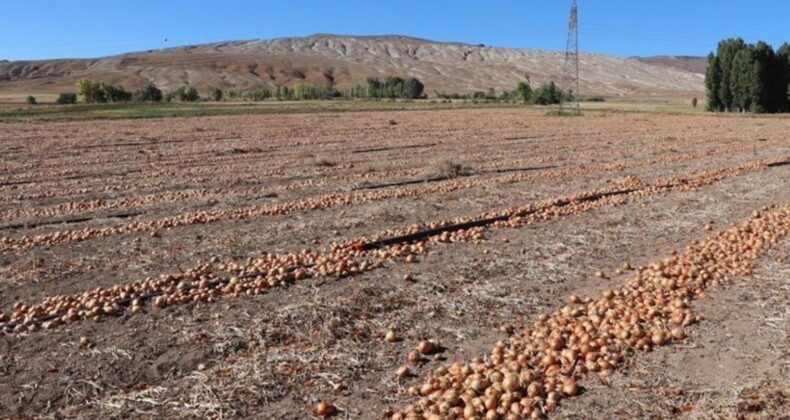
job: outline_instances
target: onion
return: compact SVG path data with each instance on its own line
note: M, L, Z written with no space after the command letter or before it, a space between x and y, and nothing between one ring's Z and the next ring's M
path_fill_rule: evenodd
M672 337L676 340L683 340L685 337L685 333L682 327L676 327L671 330L671 333Z
M392 343L397 341L399 340L394 331L393 330L389 330L385 335L385 341Z
M566 380L562 387L562 391L565 395L570 396L575 396L578 392L576 381L572 379Z
M667 339L666 334L661 330L657 330L652 334L651 339L652 343L660 346L665 344Z
M512 392L519 390L521 386L520 380L519 376L515 373L509 373L504 375L502 382L502 387L505 391Z
M315 406L314 411L315 415L322 417L330 416L336 413L337 411L334 405L331 402L321 401Z
M427 341L422 341L418 344L417 349L421 354L427 355L431 354L435 352L437 347L434 342L425 340Z

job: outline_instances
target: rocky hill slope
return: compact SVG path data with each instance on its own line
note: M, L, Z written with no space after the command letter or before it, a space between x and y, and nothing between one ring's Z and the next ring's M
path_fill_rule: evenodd
M519 80L529 77L533 85L561 78L565 53L558 51L501 48L470 44L437 42L401 36L345 36L318 34L307 37L225 42L126 54L95 59L67 59L32 61L0 61L0 92L53 93L73 89L74 82L81 76L134 88L151 81L164 89L173 89L186 83L205 90L208 86L239 89L291 84L299 82L334 84L341 87L362 83L368 76L409 75L422 79L430 96L440 92L467 92L492 89L512 89ZM650 59L618 57L592 53L581 53L582 93L618 96L674 96L698 94L704 90L703 81L696 58L659 57Z

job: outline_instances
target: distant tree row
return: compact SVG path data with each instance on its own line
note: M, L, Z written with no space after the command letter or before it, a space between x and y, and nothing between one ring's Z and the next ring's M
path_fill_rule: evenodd
M333 86L299 83L292 86L280 86L250 90L231 90L226 92L217 87L209 87L207 99L214 101L221 101L225 99L257 101L275 100L288 101L345 99L397 99L412 100L426 97L423 82L413 77L402 78L390 76L383 80L376 78L368 78L365 84L343 89L339 89ZM124 87L81 78L76 84L76 93L69 92L61 93L57 100L57 104L73 104L79 101L86 103L133 102L152 102L169 101L193 102L202 99L196 88L189 86L183 86L173 91L164 93L151 82L140 90L128 91ZM494 88L469 94L447 93L436 92L438 97L446 100L457 99L492 102L513 102L517 101L542 105L559 104L561 99L561 91L553 81L542 85L533 90L528 81L522 81L512 90L504 90L498 94ZM588 100L604 100L596 97Z
M543 84L533 91L528 81L522 81L518 83L516 90L517 98L524 103L533 103L539 105L544 105L559 104L562 99L562 93L553 80L545 84Z
M718 45L717 52L709 54L705 81L708 101L708 107L710 111L730 112L734 111L762 113L790 112L790 44L785 43L775 52L771 46L761 41L755 44L746 44L741 38L722 40Z
M262 101L272 99L288 101L343 99L413 99L424 98L424 84L415 78L388 77L382 81L376 78L368 78L365 84L343 89L339 89L330 85L315 85L303 83L299 83L292 86L280 86L243 91L239 90L229 91L228 98L239 100Z
M365 95L370 98L413 99L417 99L423 97L424 91L424 84L417 79L412 77L404 78L389 76L383 82L376 78L368 78Z
M144 88L133 92L127 90L121 86L113 85L98 81L94 81L82 78L77 81L76 86L76 93L67 92L61 93L56 102L59 104L71 104L76 103L78 99L86 103L128 102L132 100L142 102L159 102L164 98L161 90L151 83L147 84Z
M374 78L368 78L365 84L341 90L331 86L301 83L291 86L281 86L244 91L228 91L227 95L229 99L260 101L272 99L293 101L308 100L323 100L339 98L352 99L415 99L424 97L424 85L416 78L387 77L384 81ZM170 92L164 93L152 83L147 84L144 88L133 92L119 86L81 78L76 84L76 93L70 92L61 93L57 101L58 104L73 104L79 101L86 103L102 103L135 101L140 102L180 101L185 102L193 102L201 99L198 91L194 87L184 86ZM210 87L208 91L208 99L215 101L226 99L226 92L217 87Z
M199 100L200 96L196 88L189 86L183 86L173 91L165 93L152 83L148 83L141 89L134 91L128 91L124 87L86 79L78 79L76 86L76 92L62 92L55 102L62 105L74 104L80 101L90 104L101 103L127 102L131 101L140 102L156 102L177 100L184 102L193 102ZM223 90L213 87L209 91L209 99L219 102L223 97Z
M282 101L325 100L346 97L351 97L344 94L332 86L314 85L300 83L293 86L279 86L271 88L263 88L251 90L234 90L228 92L228 98L235 100L264 101L272 99Z
M491 87L488 91L476 91L470 94L466 93L463 94L459 93L444 93L436 91L435 92L437 96L442 99L469 100L504 101L512 101L518 99L518 94L517 90L505 90L497 94L496 89Z
M503 91L498 96L493 88L487 92L481 91L474 92L470 94L446 93L436 92L437 96L442 99L485 100L511 101L516 100L525 103L531 103L541 105L559 104L561 100L561 91L553 81L542 85L533 91L528 81L520 81L517 85L515 90L507 91Z

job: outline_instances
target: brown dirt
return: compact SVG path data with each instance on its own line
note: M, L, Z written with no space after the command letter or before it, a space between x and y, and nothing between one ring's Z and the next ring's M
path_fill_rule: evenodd
M34 302L53 294L72 293L187 269L210 257L240 261L263 252L288 252L420 222L466 216L609 185L629 175L648 180L789 155L790 149L782 134L790 127L788 119L598 113L577 119L557 119L522 110L469 110L455 111L303 115L8 125L0 134L0 183L23 179L33 183L0 186L0 215L3 223L111 213L106 203L152 195L148 202L118 202L112 211L144 210L147 214L128 220L99 218L86 223L0 231L8 239L92 226L98 228L166 217L202 209L231 209L266 203L284 203L334 192L343 194L363 182L386 182L435 175L442 161L461 162L474 173L441 183L493 180L488 184L272 216L220 221L148 232L115 235L0 254L0 311L10 311L15 301ZM0 416L149 417L198 417L303 418L320 398L333 401L347 417L372 418L414 401L402 388L438 365L434 360L413 368L417 376L399 385L393 374L419 339L438 338L449 362L484 354L505 335L498 330L502 324L524 325L564 304L567 295L594 296L628 278L613 272L624 261L645 265L710 234L702 227L711 221L717 229L746 218L755 209L790 198L788 166L737 175L696 190L651 196L521 228L491 230L483 243L438 244L414 264L392 261L383 268L354 277L309 279L253 297L223 298L217 302L180 305L20 335L0 336ZM786 406L787 370L787 240L759 262L758 271L694 304L708 320L692 328L686 342L646 354L606 382L589 381L583 396L562 402L558 416L581 418L668 416L735 417L737 413L776 418ZM558 165L533 178L513 183L480 169L539 166ZM605 171L592 164L659 159L656 163ZM433 147L350 154L357 149L434 143ZM381 337L392 327L404 340L387 344ZM590 171L563 175L560 170L584 167ZM166 191L195 192L185 196L167 196ZM591 275L600 269L609 275L602 280ZM79 346L79 337L87 337L91 347ZM667 162L664 157L699 156ZM321 158L336 165L316 165Z

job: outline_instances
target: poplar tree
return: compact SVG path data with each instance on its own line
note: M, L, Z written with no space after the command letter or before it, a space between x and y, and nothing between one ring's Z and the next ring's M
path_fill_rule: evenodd
M720 42L718 48L718 56L720 61L721 75L721 81L718 95L725 110L731 111L733 107L733 94L732 89L734 76L732 72L734 59L737 52L745 47L745 42L740 38L728 39Z
M710 111L724 111L724 107L719 95L721 88L721 78L722 76L719 58L711 52L708 56L708 64L706 72L706 77L705 81L707 93L707 109Z
M761 41L754 44L747 44L740 38L723 40L719 43L716 54L711 53L708 58L705 80L708 102L707 108L711 111L733 111L763 113L790 112L790 44L784 44L776 51L768 44Z
M776 87L782 97L779 101L779 112L790 112L790 43L784 43L777 51L775 56L776 62Z

